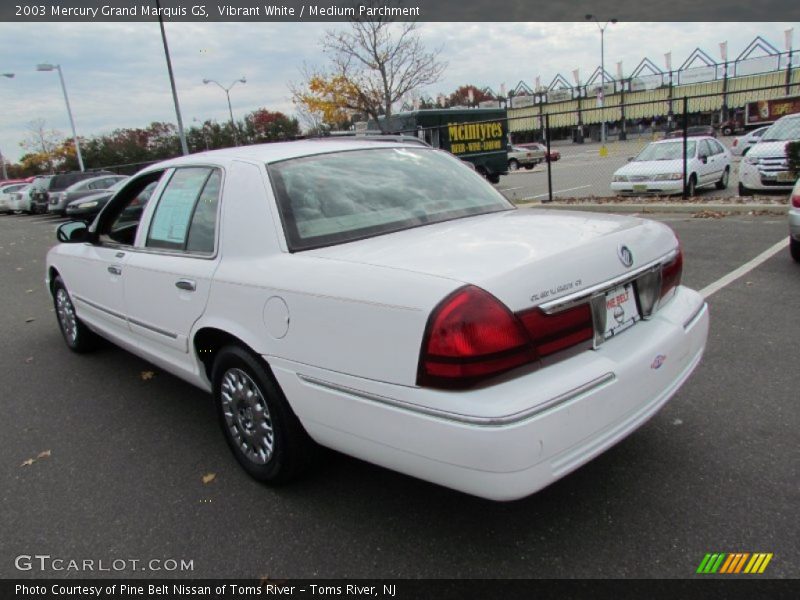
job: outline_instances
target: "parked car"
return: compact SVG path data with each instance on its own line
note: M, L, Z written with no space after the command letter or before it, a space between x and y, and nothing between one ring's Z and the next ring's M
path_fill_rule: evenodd
M7 213L12 212L9 206L11 194L30 184L22 183L9 183L5 182L0 183L0 213Z
M797 174L790 170L785 148L787 141L800 141L800 113L782 117L768 128L761 137L760 141L753 146L739 164L739 194L743 196L751 195L755 191L788 191L792 189L797 178Z
M546 152L537 147L523 147L515 145L509 147L508 154L508 171L517 171L521 166L529 170L534 168L538 164L546 159Z
M686 128L686 137L717 137L717 133L715 127L708 125L710 126L691 126ZM684 138L684 132L683 128L680 128L667 133L664 138L666 139Z
M790 240L790 252L792 257L795 261L800 262L800 179L798 179L792 191L790 198L790 206L788 215Z
M66 207L66 215L72 217L87 221L92 221L105 206L115 193L124 187L128 178L119 181L108 189L73 201ZM152 185L145 189L139 196L140 207L145 205L156 185Z
M530 143L524 143L516 144L517 147L528 149L535 149L541 152L543 152L545 157L548 162L553 162L558 161L561 157L560 152L551 148L548 154L547 148L545 144L536 142Z
M683 190L683 140L670 140L651 142L634 158L614 173L611 188L616 194L652 194L663 195L680 194ZM687 173L687 190L689 196L695 196L697 188L714 185L718 189L727 189L731 167L731 156L729 151L715 139L710 137L697 137L686 141Z
M34 214L45 213L47 212L47 190L50 180L55 176L53 175L35 176L32 182L32 187L29 191L30 199L30 212Z
M302 473L319 444L401 472L482 497L504 501L529 495L579 467L641 426L667 402L700 362L708 335L708 310L701 295L681 285L683 257L677 237L665 224L628 216L518 209L478 175L444 153L417 145L346 139L334 141L300 141L240 147L187 156L149 166L127 182L92 223L68 222L57 228L59 243L47 255L46 278L65 343L74 352L89 351L98 333L213 395L225 439L241 466L256 479L274 484ZM143 190L157 184L143 212L128 212Z
M745 156L752 146L754 146L761 138L769 126L765 126L751 131L743 135L734 138L730 148L731 152L734 156Z
M128 176L112 174L108 174L85 178L79 180L60 191L50 190L48 200L48 212L63 215L65 214L67 205L72 201L100 191L107 190L116 183L127 178Z
M7 200L8 212L22 212L28 214L32 214L35 212L32 200L32 196L34 189L32 184L28 184L10 194Z
M111 172L102 171L86 172L76 171L72 172L59 174L40 179L37 183L37 189L34 194L33 201L37 206L46 205L50 213L50 208L51 196L55 193L60 192L77 182L101 175L116 175Z

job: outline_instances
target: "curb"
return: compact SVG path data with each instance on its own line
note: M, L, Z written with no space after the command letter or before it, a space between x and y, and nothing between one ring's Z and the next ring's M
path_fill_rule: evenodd
M634 204L600 203L588 204L551 202L553 203L529 202L514 203L521 208L534 208L596 212L629 213L679 213L683 214L706 213L739 214L774 214L779 215L786 214L789 209L789 204L723 204L701 203L640 203Z

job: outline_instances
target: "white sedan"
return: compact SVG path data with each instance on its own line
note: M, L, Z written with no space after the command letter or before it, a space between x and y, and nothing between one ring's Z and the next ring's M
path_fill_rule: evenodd
M683 257L677 238L666 225L637 218L515 208L490 185L456 159L433 149L396 142L332 139L242 147L187 156L151 166L133 177L113 198L90 227L81 222L66 223L57 230L61 242L48 253L46 278L66 345L78 353L90 349L98 334L214 395L224 436L238 461L255 479L282 482L303 471L318 444L407 474L485 498L505 501L529 495L579 467L641 426L669 400L699 364L708 335L708 310L701 295L681 285ZM156 181L150 201L143 205L139 193Z
M755 129L743 135L736 137L731 144L731 153L735 156L745 156L747 153L755 144L759 142L764 133L770 126L764 126L757 129Z
M680 139L668 139L651 143L625 165L614 173L610 189L618 194L625 195L631 194L636 195L646 194L665 195L681 194L684 186L684 141ZM686 187L689 198L695 196L697 188L714 185L717 189L727 189L731 168L731 153L712 136L690 137L686 142Z

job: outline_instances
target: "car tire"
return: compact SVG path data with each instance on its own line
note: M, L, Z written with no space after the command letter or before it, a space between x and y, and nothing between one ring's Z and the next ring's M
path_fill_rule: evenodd
M733 131L731 128L726 126L727 127L723 127L722 132L722 133L724 136L728 136L732 135Z
M720 180L715 183L716 189L720 190L724 190L728 187L729 179L729 168L726 167Z
M215 359L212 371L212 389L222 430L227 442L238 462L250 476L259 481L272 484L280 484L294 479L308 468L313 460L315 445L293 412L277 382L266 364L259 357L239 346L229 346L220 350Z
M790 237L790 253L794 261L800 263L800 241Z
M77 316L71 298L61 277L57 276L54 280L52 286L54 307L59 326L67 346L71 350L77 353L82 353L90 351L96 347L98 340L97 335L86 326Z
M492 174L487 174L487 179L490 183L494 184L498 184L500 180L500 175L495 173L490 173Z
M750 189L745 186L740 182L738 186L738 194L742 197L753 196L753 190Z
M519 164L517 160L515 159L510 159L508 162L508 167L509 171L517 171L519 168Z
M531 170L536 166L534 165L526 165L523 167L527 170Z
M689 179L687 190L687 197L690 198L695 197L696 193L696 184L697 182L696 175L692 174Z

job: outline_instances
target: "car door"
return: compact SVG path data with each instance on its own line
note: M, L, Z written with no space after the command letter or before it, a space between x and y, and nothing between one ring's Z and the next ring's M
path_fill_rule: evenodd
M202 315L209 295L211 279L218 263L217 240L217 227L219 200L222 184L222 170L214 167L181 167L173 170L157 199L146 232L141 232L136 248L128 258L125 270L125 304L131 329L140 344L146 351L172 363L185 367L189 357L189 334L194 323Z
M708 140L702 138L699 142L698 153L698 163L697 167L698 175L698 185L704 185L714 181L715 163L713 152Z
M121 342L127 341L130 337L124 300L124 277L126 265L132 250L142 211L136 211L140 193L148 186L154 186L160 177L160 172L139 178L121 190L115 202L92 229L92 241L82 244L76 244L61 266L62 274L81 318L110 337Z

